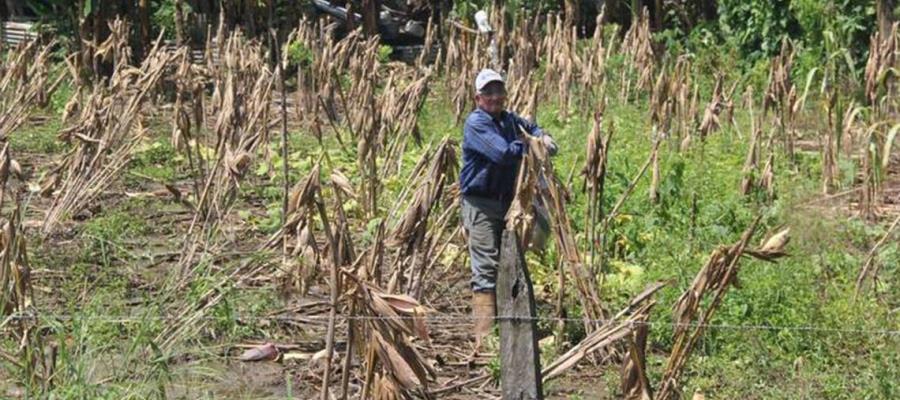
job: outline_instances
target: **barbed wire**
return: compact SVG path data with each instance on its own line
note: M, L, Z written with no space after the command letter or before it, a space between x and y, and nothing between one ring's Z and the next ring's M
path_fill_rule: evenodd
M364 315L339 315L334 318L341 321L393 321L416 320L431 322L457 323L462 322L473 322L480 319L493 319L497 321L526 322L564 322L606 324L610 323L627 324L638 326L660 327L664 326L747 331L789 331L858 334L866 334L888 336L900 336L900 330L885 329L881 330L875 329L838 328L810 325L783 325L706 323L708 324L652 321L639 321L623 319L596 319L569 317L550 317L538 316L534 317L514 316L480 317L469 315L446 315L400 316L392 317ZM92 315L40 314L40 318L36 315L9 315L0 326L4 326L11 320L22 320L55 319L61 321L92 321L110 323L138 323L152 321L172 321L182 319L174 316L154 316ZM202 316L194 319L212 321L229 319L237 321L259 321L326 322L330 319L328 315L291 316L275 315L273 316L236 316L228 317Z

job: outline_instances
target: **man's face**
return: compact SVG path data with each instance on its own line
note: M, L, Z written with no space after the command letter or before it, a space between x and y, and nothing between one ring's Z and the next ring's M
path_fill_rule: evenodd
M498 81L494 81L489 83L482 89L480 93L476 94L476 102L478 107L491 114L496 114L502 111L505 107L506 91L503 82Z

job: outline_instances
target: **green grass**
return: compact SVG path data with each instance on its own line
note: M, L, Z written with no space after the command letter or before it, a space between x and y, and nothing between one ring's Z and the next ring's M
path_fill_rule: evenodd
M813 330L801 328L897 330L898 243L888 244L879 257L883 265L879 289L883 302L866 295L853 301L854 281L868 249L884 232L885 226L871 226L850 218L824 219L817 210L798 206L818 193L819 160L816 154L802 154L795 169L789 166L778 152L776 172L778 199L768 204L762 195L742 196L737 192L748 139L727 126L683 154L667 142L661 149L661 202L655 206L648 201L648 173L613 223L607 239L610 262L602 294L609 309L617 310L648 283L668 279L673 283L659 293L653 313L648 364L651 382L659 382L671 340L672 306L716 246L734 242L756 215L763 215L759 236L783 225L792 226L791 256L773 264L745 259L739 276L741 287L730 289L708 330L690 359L683 383L686 396L698 390L710 398L791 399L890 399L900 397L900 337L880 334ZM149 261L145 249L158 227L147 215L171 206L161 200L126 200L92 217L80 227L72 246L44 251L33 242L33 268L65 271L54 312L72 316L62 323L47 317L43 325L50 338L60 343L60 375L49 398L143 398L159 396L175 383L196 378L198 387L207 382L202 368L216 369L221 357L214 346L275 335L271 326L238 322L237 315L263 315L284 305L276 288L229 290L210 315L214 319L191 346L163 355L153 340L166 323L154 317L165 309L154 300L154 282L132 282L152 279L139 268ZM648 156L650 145L648 108L643 98L631 104L611 103L603 127L615 127L603 207L610 209ZM575 113L563 121L552 101L539 108L537 121L556 138L562 149L554 164L563 179L575 170L574 198L568 210L580 240L584 240L586 204L578 176L591 123L589 116ZM397 176L385 178L379 217L383 218L406 183L406 177L427 146L445 137L462 138L439 85L428 99L420 120L424 146L409 145ZM267 214L263 217L238 204L236 215L262 233L274 232L280 218L283 162L276 145L268 162L260 163L242 187L241 201L264 201ZM343 169L355 184L359 179L353 145L343 150L328 127L322 147L309 132L291 132L288 162L291 182L301 180L324 153L328 156L323 178L335 167ZM167 132L160 127L149 141L141 145L124 178L127 186L151 180L170 183L187 177L186 163L168 143ZM58 123L54 121L10 136L14 148L24 152L56 154L62 150L55 139ZM556 293L555 251L542 258L528 256L537 292ZM185 301L194 302L224 276L213 265L203 265L204 271L190 285ZM358 251L369 245L375 225L369 221L353 229ZM203 366L175 373L176 356L198 361ZM602 381L616 395L618 368L610 368ZM345 210L352 221L363 218L361 207L351 200ZM103 315L132 315L136 320L123 323L103 320ZM575 323L565 335L573 342L585 334ZM739 111L740 131L746 134L747 116ZM577 305L576 292L569 286L568 304ZM544 316L552 314L552 307L539 307ZM569 317L579 316L578 306L572 306ZM559 343L546 350L559 352ZM543 305L554 300L538 298ZM762 325L773 329L748 329Z
M178 176L179 169L186 163L183 158L171 145L167 137L159 137L153 140L146 140L139 145L129 166L129 174L126 175L125 180L127 184L132 185L148 180L165 183L173 183Z
M9 137L11 149L17 154L23 152L27 153L54 154L62 151L65 147L64 143L59 140L57 136L62 124L57 117L55 115L45 123L31 126L27 125Z

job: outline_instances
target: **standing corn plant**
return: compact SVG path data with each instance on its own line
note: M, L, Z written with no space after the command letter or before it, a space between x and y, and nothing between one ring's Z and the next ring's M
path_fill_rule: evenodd
M787 255L784 249L789 240L789 228L781 231L764 240L758 249L751 249L747 247L750 240L757 228L759 217L744 232L738 242L729 246L723 246L713 251L705 266L699 271L691 285L676 302L673 313L675 324L673 338L674 344L668 359L656 399L661 400L674 400L680 397L680 382L687 360L711 321L714 314L718 309L724 296L730 287L736 283L741 257L747 255L770 262ZM702 300L709 298L708 303Z
M646 91L651 89L656 68L656 56L654 52L649 23L649 12L647 8L643 8L640 13L636 13L630 28L626 33L621 46L621 52L625 57L625 64L620 81L621 86L620 99L628 100L633 92ZM636 75L633 79L629 76Z
M111 36L101 47L101 54L115 54L116 63L112 77L107 85L97 84L87 104L81 105L78 119L60 133L61 140L74 144L74 149L64 156L45 179L42 190L43 194L53 196L53 203L46 215L42 230L45 235L54 231L61 220L81 211L115 181L132 157L134 148L142 142L146 133L142 120L147 113L146 109L152 95L158 88L168 64L174 57L162 49L160 38L138 68L132 67L125 63L126 56L130 51L122 38L126 30L124 26L118 25L111 28L121 34Z
M578 249L573 230L565 205L566 191L556 177L548 151L542 141L530 139L528 135L521 135L529 141L528 151L522 160L516 183L515 195L506 215L506 229L515 231L520 241L520 248L529 248L535 221L534 214L534 205L538 202L546 207L549 212L555 245L558 253L569 270L577 288L584 315L584 326L589 331L595 331L600 325L597 321L603 320L606 314L599 297L599 287L594 275L586 265Z
M246 42L239 32L231 35L227 42L221 43L222 65L214 74L215 90L209 102L211 109L216 111L212 117L214 138L200 137L194 139L206 146L212 146L212 156L197 163L207 163L200 185L193 218L187 233L179 265L182 277L186 277L195 265L197 254L212 250L208 244L214 243L220 221L228 215L237 198L240 182L251 166L257 151L269 138L271 95L274 79L258 45Z
M859 203L859 211L862 217L868 220L877 219L878 196L883 190L882 184L890 158L892 145L900 124L891 128L890 117L897 110L896 79L898 64L897 53L900 48L900 36L898 36L898 23L894 23L888 32L877 31L871 39L870 51L865 70L865 92L869 107L869 123L861 142L862 178L862 188Z
M409 204L387 241L388 246L399 247L398 261L391 278L390 288L398 288L406 287L406 292L416 298L420 298L426 283L428 261L440 256L432 253L441 235L443 235L451 214L457 207L449 207L433 222L433 226L429 227L431 215L444 197L450 195L448 188L455 179L457 168L456 142L445 138L432 154L426 153L422 159L430 159L429 168L422 174L413 175L410 180L421 182L415 191ZM401 285L402 281L406 281L406 285Z
M31 271L24 231L22 226L23 210L20 201L21 179L17 164L10 155L9 144L5 144L0 154L0 207L5 203L6 198L12 198L13 207L9 210L9 214L0 219L0 322L0 329L17 346L15 354L8 354L0 348L0 358L4 359L20 372L24 384L38 392L40 388L47 389L53 374L55 357L45 358L43 341L38 322L39 315L35 306L34 293L31 283Z
M788 39L783 39L780 54L774 58L771 63L768 83L763 102L764 113L774 112L776 126L778 130L778 135L782 140L785 152L791 163L795 163L795 133L793 129L795 117L801 104L798 98L797 90L791 79L791 75L795 54L794 47Z
M56 43L53 42L42 46L37 40L21 44L4 55L5 59L0 62L0 140L4 140L24 123L36 106L47 103L55 90L66 76L62 74L54 81L50 82L49 58Z

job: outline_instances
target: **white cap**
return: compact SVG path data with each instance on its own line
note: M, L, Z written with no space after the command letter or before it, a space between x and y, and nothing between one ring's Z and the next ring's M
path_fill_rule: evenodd
M489 33L493 31L488 20L488 16L486 12L480 9L475 15L476 24L480 33Z
M490 83L496 81L503 83L504 81L503 77L497 72L491 69L482 69L478 74L475 80L475 86L476 92L480 93L485 86Z

